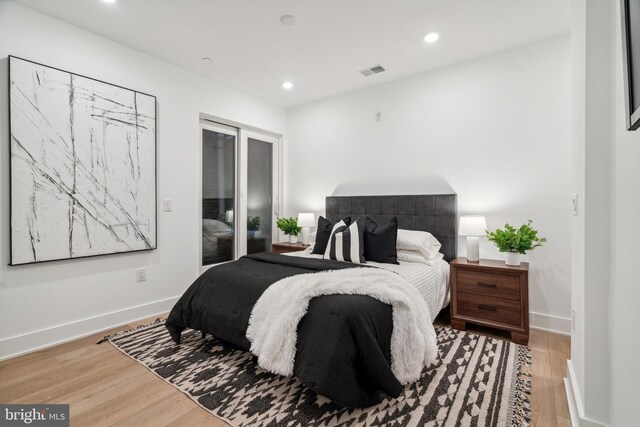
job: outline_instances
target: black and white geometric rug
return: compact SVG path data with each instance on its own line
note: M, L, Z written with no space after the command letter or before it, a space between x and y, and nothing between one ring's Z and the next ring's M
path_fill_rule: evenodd
M443 327L436 327L440 357L438 365L424 371L419 381L406 386L403 394L398 399L385 399L378 405L361 409L344 408L317 394L303 385L294 377L284 377L272 374L260 368L251 353L227 348L224 343L209 336L203 340L199 332L190 330L183 332L181 345L175 345L162 323L155 323L109 337L109 341L117 348L190 397L205 409L234 426L509 426L528 425L530 410L530 349L510 342Z

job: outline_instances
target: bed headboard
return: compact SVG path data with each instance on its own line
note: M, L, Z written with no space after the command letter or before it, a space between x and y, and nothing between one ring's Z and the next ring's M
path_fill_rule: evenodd
M426 231L431 233L442 245L441 251L444 255L444 259L449 262L457 257L457 197L454 193L444 195L409 195L387 196L330 196L326 198L326 216L329 221L334 222L342 218L350 216L354 219L361 216L368 216L378 223L383 224L393 217L397 216L399 228L410 230Z
M225 222L225 215L228 210L234 210L234 198L202 198L202 217L205 219L214 219Z

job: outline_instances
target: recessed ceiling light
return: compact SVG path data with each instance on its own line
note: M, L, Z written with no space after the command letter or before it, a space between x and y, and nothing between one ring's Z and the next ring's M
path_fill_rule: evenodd
M213 62L213 59L209 57L203 57L202 60L204 62Z
M424 41L428 43L433 43L438 40L440 36L439 33L435 32L428 32L424 37Z
M108 3L114 3L117 1L115 0L102 0L103 2Z
M280 17L280 21L282 25L291 26L295 25L296 21L297 23L297 19L295 16L286 14Z
M289 81L286 81L282 83L282 87L287 90L289 90L293 88L293 83Z

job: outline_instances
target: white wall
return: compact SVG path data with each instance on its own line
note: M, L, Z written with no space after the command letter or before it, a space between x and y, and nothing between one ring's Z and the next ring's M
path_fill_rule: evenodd
M614 72L615 26L615 3L575 0L572 2L573 124L573 188L580 196L580 215L572 219L572 268L573 272L572 293L572 306L576 312L569 372L571 404L581 425L605 425L611 418L611 386L610 351L602 351L610 347L610 292L615 258L612 239L612 166L612 152L615 146L612 118L615 105L612 93Z
M200 179L198 165L200 161L199 113L205 113L281 133L286 130L286 114L284 109L196 75L12 3L1 1L0 6L0 202L1 243L0 251L0 358L168 310L174 301L199 273L198 243L200 238L197 219ZM159 250L144 253L116 255L19 267L8 267L9 251L7 234L9 229L7 75L7 58L9 54L18 56L155 95L158 100L158 199L173 198L174 212L158 212ZM135 282L135 267L148 267L147 281L140 284Z
M637 356L640 352L640 344L637 326L640 319L638 304L640 300L640 280L637 272L638 254L638 220L640 209L640 130L632 132L626 131L624 100L619 10L617 10L614 19L615 57L613 110L615 114L613 122L614 131L612 173L613 225L611 232L613 237L612 252L613 283L610 296L610 319L609 330L611 346L611 426L630 426L638 424L638 382L640 378L640 365L637 360Z
M547 245L531 253L530 289L531 325L570 332L570 190L571 178L570 131L570 37L564 36L535 44L425 73L401 80L292 108L288 113L288 143L286 147L286 214L314 211L322 215L325 196L333 194L410 194L454 191L458 194L459 214L485 214L490 229L509 223L518 225L530 218L549 241ZM483 238L481 256L487 258L504 258ZM462 238L459 245L460 256L467 252ZM382 112L382 122L374 121L376 112Z
M638 303L640 295L636 270L638 241L637 220L640 209L640 173L638 166L640 155L640 131L626 132L619 2L601 2L593 0L572 0L573 69L573 132L574 188L582 195L581 215L573 220L572 231L573 274L572 303L576 310L575 330L572 335L572 349L569 374L571 394L576 398L568 400L576 413L576 426L630 426L638 424L637 407L637 383L640 378L640 367L636 360L640 345L637 339Z
M573 371L573 380L575 384L574 394L579 401L584 394L584 368L585 314L584 310L585 252L585 131L586 117L585 113L586 57L586 5L585 0L572 0L572 32L571 36L572 54L572 71L571 75L572 93L572 192L578 195L578 215L571 218L571 276L572 280L571 293L571 305L574 312L573 319L571 345L571 361L569 365Z
M576 312L572 343L570 366L577 411L583 423L604 424L609 418L610 373L609 368L609 352L602 350L609 347L609 286L611 278L611 142L612 136L611 117L612 105L611 92L613 65L613 35L612 28L615 5L611 2L577 0L572 3L573 11L572 45L573 81L572 105L573 113L573 191L577 192L581 201L579 216L572 218L572 267L573 271L572 294L572 306Z

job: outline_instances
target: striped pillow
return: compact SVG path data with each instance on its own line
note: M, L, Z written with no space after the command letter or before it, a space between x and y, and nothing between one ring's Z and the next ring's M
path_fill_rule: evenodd
M360 264L365 263L364 250L364 234L361 220L359 218L348 226L342 221L338 222L333 228L330 239L324 254L324 259L328 259L355 263Z

